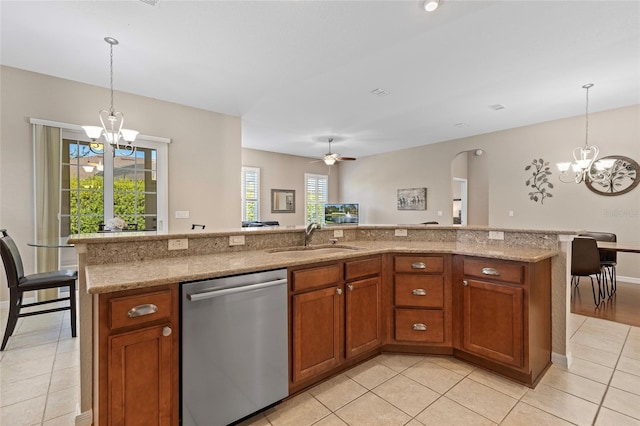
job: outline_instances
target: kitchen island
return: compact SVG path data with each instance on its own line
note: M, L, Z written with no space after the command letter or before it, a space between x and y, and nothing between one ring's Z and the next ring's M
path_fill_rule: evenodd
M232 230L221 232L171 235L100 234L74 237L69 241L76 245L79 255L81 299L81 345L82 389L81 416L89 417L97 402L97 384L93 371L97 371L100 362L93 337L100 318L97 308L98 295L164 286L183 282L285 267L296 268L318 263L343 261L375 255L382 256L419 254L438 254L446 256L478 256L490 259L534 263L548 259L552 272L550 276L553 298L553 351L555 360L566 355L564 318L566 306L566 262L560 235L569 233L558 231L518 230L461 227L383 226L352 226L324 228L314 233L311 246L336 247L344 246L344 250L335 251L300 249L304 243L304 228L278 228L254 230ZM168 250L169 240L184 240L188 240L187 249ZM489 239L489 231L496 233L504 239ZM396 236L396 229L406 230L406 236ZM239 237L245 244L231 245L238 242Z

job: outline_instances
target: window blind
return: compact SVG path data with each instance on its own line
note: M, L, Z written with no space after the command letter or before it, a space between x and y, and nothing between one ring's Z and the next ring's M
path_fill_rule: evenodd
M242 181L241 188L242 192L241 196L242 202L242 221L260 221L260 215L259 203L260 195L260 169L253 167L242 167Z
M314 222L321 224L324 224L324 206L328 201L328 176L326 175L305 174L305 214L306 224Z

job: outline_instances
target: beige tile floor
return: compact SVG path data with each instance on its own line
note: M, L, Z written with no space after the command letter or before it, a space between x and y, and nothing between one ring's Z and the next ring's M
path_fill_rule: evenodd
M640 328L572 314L570 318L570 339L574 360L569 370L553 365L535 389L530 389L449 357L398 355L384 354L356 367L242 423L243 426L291 425L296 426L314 425L319 426L348 425L384 426L459 425L640 425ZM0 425L5 426L34 425L73 425L79 395L78 340L70 337L68 311L21 319L7 349L0 353ZM0 309L0 323L3 333L7 312Z
M640 328L572 314L570 318L570 343L575 361L569 369L553 365L534 390L449 357L400 355L384 354L356 367L242 423L242 426L290 425L295 426L327 426L348 425L355 426L490 425L633 425L640 426Z
M6 350L0 353L0 425L5 426L39 425L48 426L69 426L75 424L76 408L79 397L79 339L71 337L69 310L19 319L13 336L9 338ZM0 312L1 335L3 337L6 323L7 309L2 308Z

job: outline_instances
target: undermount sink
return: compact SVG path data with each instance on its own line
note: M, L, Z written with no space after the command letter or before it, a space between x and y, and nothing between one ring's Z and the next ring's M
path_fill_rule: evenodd
M345 245L337 245L303 246L280 248L265 250L269 253L275 254L298 255L307 255L311 254L318 255L322 255L340 253L362 249L361 247Z

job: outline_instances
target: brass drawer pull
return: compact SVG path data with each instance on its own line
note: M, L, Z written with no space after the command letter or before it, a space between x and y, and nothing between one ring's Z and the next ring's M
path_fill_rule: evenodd
M128 311L127 316L129 318L139 317L156 313L158 311L158 307L154 304L143 304L132 308Z
M413 289L412 291L412 295L417 296L426 296L426 290L424 289L420 289L420 288L418 289Z
M500 274L498 270L494 268L482 268L482 274L487 275L495 276L499 276Z
M424 262L413 262L411 266L412 269L426 269L426 266Z
M422 323L414 323L412 327L413 330L416 331L426 331L427 329L427 325Z

